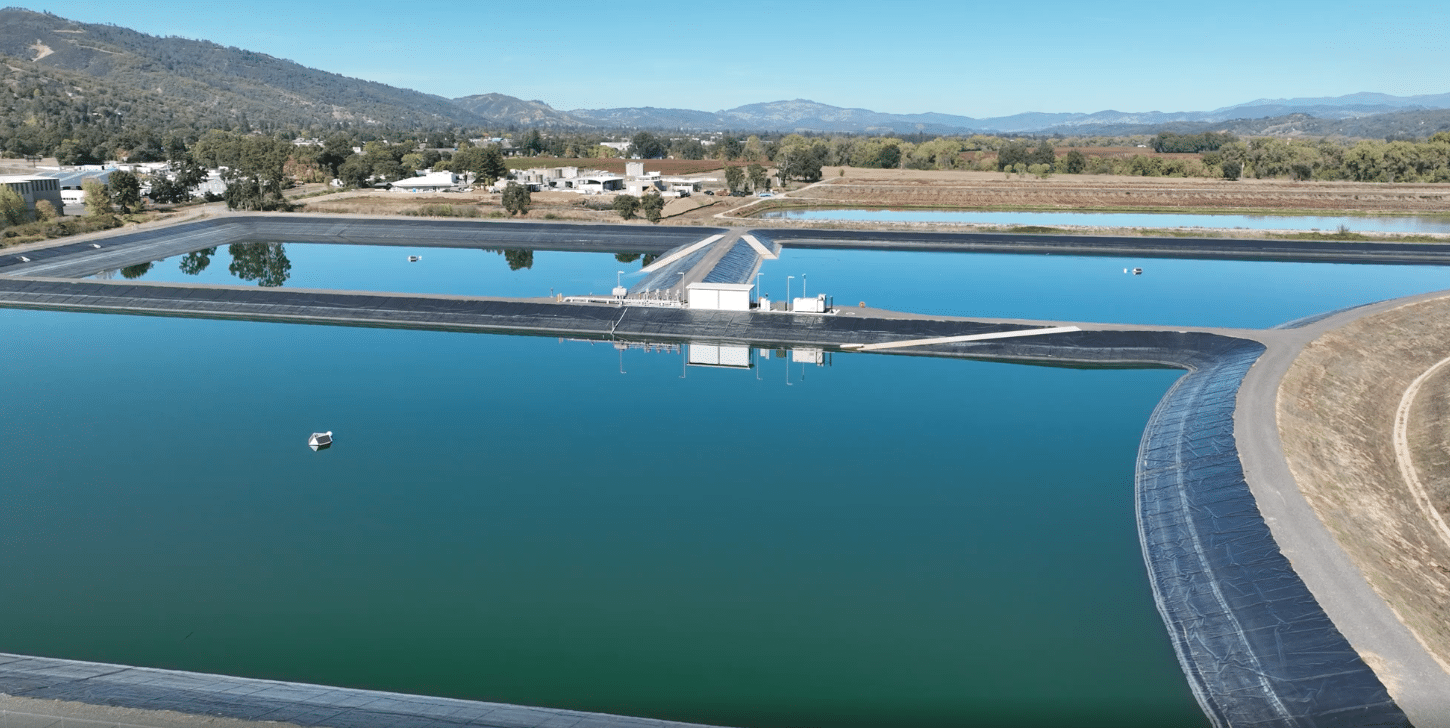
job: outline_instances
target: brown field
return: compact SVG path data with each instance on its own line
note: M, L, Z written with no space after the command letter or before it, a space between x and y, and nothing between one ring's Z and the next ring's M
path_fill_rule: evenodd
M624 174L626 161L644 161L646 172L659 172L665 175L689 175L723 169L728 163L715 160L654 159L648 160L629 160L614 158L564 158L542 157L510 157L505 160L510 169L525 169L541 167L555 167L568 166L601 170L616 174ZM745 166L746 162L729 162L733 166Z
M1060 174L1044 179L989 172L894 170L843 168L826 168L824 182L792 193L786 198L796 206L996 209L1269 212L1450 213L1450 185L1331 182L1295 182L1284 180L1237 180Z

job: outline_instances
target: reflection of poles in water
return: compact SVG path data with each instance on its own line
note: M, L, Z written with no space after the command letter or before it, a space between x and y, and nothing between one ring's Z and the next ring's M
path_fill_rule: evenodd
M619 374L627 374L623 367L622 361L622 357L624 349L618 349L619 357Z
M680 377L682 379L686 378L686 374L688 361L688 345L680 346L680 350L682 355L682 373Z

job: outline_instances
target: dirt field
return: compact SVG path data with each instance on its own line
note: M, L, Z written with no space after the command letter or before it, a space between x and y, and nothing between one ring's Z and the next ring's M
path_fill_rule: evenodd
M1043 179L986 172L887 170L844 168L826 168L824 182L790 194L786 198L803 205L890 207L931 207L993 209L1186 211L1191 210L1242 211L1299 211L1381 213L1450 213L1450 185L1325 182L1293 182L1285 180L1243 180L1234 182L1196 178L1161 178L1062 174Z
M305 199L303 211L312 212L382 215L403 215L427 212L439 217L506 218L499 194L479 192L418 195L379 190L361 190ZM612 198L607 196L583 195L571 192L538 192L532 194L533 206L524 220L558 220L607 223L624 223L611 207ZM755 198L735 198L695 195L682 204L678 201L668 202L664 211L668 217L660 224L693 225L718 225L712 214L751 201ZM633 224L651 224L638 218Z
M1450 378L1436 377L1424 383L1408 409L1408 458L1427 487L1417 492L1405 476L1395 446L1396 417L1407 388L1423 373L1450 354L1450 297L1402 307L1360 320L1327 335L1307 347L1283 379L1277 401L1278 424L1290 470L1307 500L1369 582L1440 663L1450 671L1450 544L1436 518L1450 515L1450 455L1444 447L1446 398L1450 393Z

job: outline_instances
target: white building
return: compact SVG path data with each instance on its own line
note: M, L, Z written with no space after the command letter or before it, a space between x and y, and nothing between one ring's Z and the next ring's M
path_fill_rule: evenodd
M458 177L454 173L446 171L438 171L424 176L401 179L392 183L392 190L396 192L418 193L439 192L455 189L459 186Z
M716 283L697 282L686 285L688 308L694 309L741 311L749 311L751 307L750 292L754 288L752 284Z
M50 201L57 213L63 212L64 204L58 180L52 177L20 175L6 175L0 177L0 184L10 188L19 194L30 211L34 212L36 203L42 200Z

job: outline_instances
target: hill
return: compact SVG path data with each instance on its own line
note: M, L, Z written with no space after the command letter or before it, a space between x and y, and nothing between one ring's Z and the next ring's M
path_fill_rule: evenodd
M172 37L162 38L115 26L78 23L54 15L15 8L0 9L0 55L6 55L10 73L42 79L42 85L62 84L67 92L56 103L69 107L88 107L98 100L108 114L117 107L160 106L149 115L229 128L240 125L345 126L375 126L418 129L485 124L488 120L444 98L308 68L284 59L204 41ZM98 99L102 87L84 82L85 77L102 83L107 100Z

